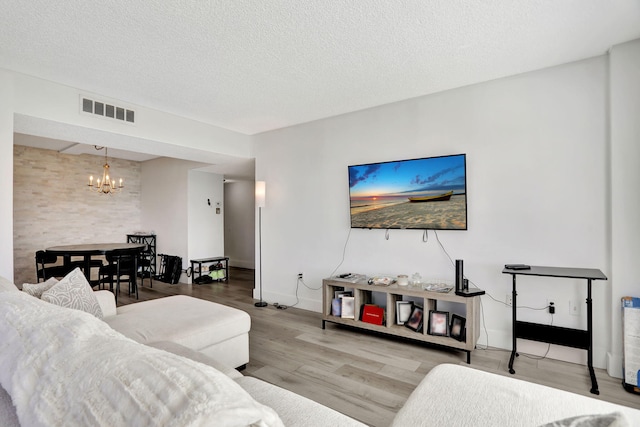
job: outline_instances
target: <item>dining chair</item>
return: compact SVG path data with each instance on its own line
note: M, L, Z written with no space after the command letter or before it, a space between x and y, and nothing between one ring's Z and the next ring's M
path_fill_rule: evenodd
M105 283L109 283L111 292L115 293L116 299L120 291L120 282L126 277L129 287L129 296L134 291L138 300L137 275L137 255L129 253L124 253L117 251L106 253L105 257L108 263L99 268L99 284L101 289ZM115 281L115 290L111 287Z
M58 264L58 258L56 255L52 255L43 250L39 250L35 252L36 272L37 282L44 281L52 277L64 277L76 267L74 266Z
M142 251L138 257L139 275L141 278L141 286L144 286L144 280L147 276L150 281L150 286L152 289L153 283L152 258L154 255L149 251Z

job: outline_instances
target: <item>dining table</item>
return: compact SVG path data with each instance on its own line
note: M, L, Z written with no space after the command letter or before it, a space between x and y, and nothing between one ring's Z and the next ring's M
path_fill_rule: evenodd
M46 253L51 255L62 256L64 265L70 264L72 256L83 256L83 272L88 282L94 287L97 283L94 279L92 283L90 272L92 257L97 256L106 256L110 254L130 254L135 255L139 254L145 250L147 245L142 243L90 243L86 244L76 244L53 246L45 249ZM111 283L111 288L113 287L113 283Z

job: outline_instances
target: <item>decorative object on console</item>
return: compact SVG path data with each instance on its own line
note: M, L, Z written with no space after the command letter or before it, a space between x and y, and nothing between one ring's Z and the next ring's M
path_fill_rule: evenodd
M464 273L463 260L459 259L456 259L455 264L455 280L456 292L459 292L464 290Z
M109 171L110 167L108 163L108 151L107 147L103 147L93 146L97 150L105 149L105 162L103 168L102 178L98 178L95 187L93 181L93 175L90 176L88 185L91 190L98 193L103 194L113 194L121 191L124 187L122 178L121 177L118 184L116 184L116 180L112 180L110 176Z
M465 341L465 327L466 319L454 313L452 316L450 328L450 336L455 339L459 341Z
M396 301L396 325L404 325L409 319L413 310L413 301Z
M466 163L466 154L444 156L348 166L349 182L351 228L377 229L467 230Z
M447 312L432 310L429 311L428 328L427 333L431 335L448 336L449 317L449 313Z
M261 238L261 222L262 224L261 215L262 209L265 205L266 199L266 183L263 181L256 181L255 186L255 203L259 210L259 267L260 271L259 276L259 286L260 300L254 304L257 307L264 307L268 305L267 302L263 301L262 294L262 261Z
M414 305L410 316L408 320L403 325L417 332L421 331L423 326L423 322L424 312L423 307L416 305Z
M397 284L400 286L407 286L409 283L408 276L403 274L397 276Z

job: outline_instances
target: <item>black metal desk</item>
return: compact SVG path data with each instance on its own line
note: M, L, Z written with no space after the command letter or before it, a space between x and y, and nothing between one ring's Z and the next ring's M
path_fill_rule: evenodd
M509 373L514 374L513 366L515 357L518 356L517 349L517 338L520 338L587 350L588 354L588 367L592 383L591 394L599 394L598 386L593 367L592 308L592 280L607 280L606 276L598 269L571 268L549 267L532 266L526 270L516 270L504 268L502 272L506 274L511 274L513 286L512 293L512 319L513 323L512 342L512 350L509 365ZM587 279L587 330L574 329L526 322L517 320L516 287L516 275Z

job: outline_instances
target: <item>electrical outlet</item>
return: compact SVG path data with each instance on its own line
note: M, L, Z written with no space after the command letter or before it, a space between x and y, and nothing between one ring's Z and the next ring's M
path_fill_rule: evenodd
M512 306L513 305L512 294L513 293L507 293L506 296L506 300L505 298L506 303L508 306Z
M570 300L569 302L569 306L570 314L575 316L579 316L580 314L580 310L581 306L578 302L577 300Z
M548 312L551 314L555 314L555 307L554 302L549 302L548 305Z
M303 273L298 273L298 279L302 280L303 278Z

